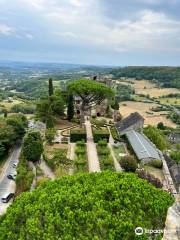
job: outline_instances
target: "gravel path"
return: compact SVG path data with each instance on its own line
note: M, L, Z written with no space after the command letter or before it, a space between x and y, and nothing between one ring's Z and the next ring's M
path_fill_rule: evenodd
M100 166L98 158L96 146L94 142L93 137L92 131L91 124L89 120L87 120L86 119L85 124L87 135L87 150L88 160L89 168L89 172L100 172L101 170L100 171Z
M75 148L76 144L74 143L69 143L70 147L69 154L68 153L68 158L73 161L75 158ZM69 170L69 175L73 175L74 171L74 169L72 166Z

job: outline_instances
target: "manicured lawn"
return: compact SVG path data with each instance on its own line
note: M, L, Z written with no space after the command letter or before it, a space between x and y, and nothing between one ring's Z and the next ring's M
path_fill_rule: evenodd
M100 140L97 145L97 151L100 164L101 171L102 170L114 170L114 165L112 156L109 148L106 141L104 140Z
M74 163L75 167L75 173L79 173L88 172L88 165L87 154L86 145L84 141L78 141L76 144L75 155L76 155Z

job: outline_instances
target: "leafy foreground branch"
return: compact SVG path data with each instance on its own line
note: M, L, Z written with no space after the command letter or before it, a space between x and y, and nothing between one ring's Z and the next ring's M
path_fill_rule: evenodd
M125 239L149 239L145 235L137 238L134 233L134 229L138 226L144 227L150 229L159 229L163 228L168 207L173 204L173 199L169 194L152 186L132 173L117 173L110 171L100 173L84 174L79 174L72 176L62 177L54 181L46 181L38 188L31 193L23 193L14 203L0 219L0 240L32 239L36 240L79 239Z

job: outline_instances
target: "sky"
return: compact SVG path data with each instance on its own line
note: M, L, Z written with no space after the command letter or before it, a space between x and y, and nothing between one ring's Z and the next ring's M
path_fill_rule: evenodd
M176 66L180 65L180 0L9 0L0 0L0 60L9 60L41 62L51 62L74 63L83 64L119 66L136 65L157 65L161 66L166 65L171 65Z

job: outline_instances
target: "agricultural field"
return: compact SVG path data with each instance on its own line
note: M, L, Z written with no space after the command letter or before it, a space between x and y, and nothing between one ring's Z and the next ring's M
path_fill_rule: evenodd
M148 103L129 101L125 101L120 104L120 112L123 117L127 117L130 114L137 111L138 112L144 117L145 121L145 125L151 125L156 126L158 122L162 122L167 126L176 128L176 124L171 121L171 120L166 118L166 115L168 115L168 112L165 111L161 112L155 112L151 111L151 108L154 107L154 108L160 105L152 103ZM162 114L164 115L161 115Z
M12 102L8 102L0 101L0 105L5 107L8 111L12 108L11 107L17 104L24 103L22 101L18 99L19 100L13 100Z
M127 79L123 81L122 80L116 81L116 84L121 83L119 84L129 85L133 85L131 86L135 89L135 93L138 94L148 95L153 98L158 98L162 96L165 96L169 94L174 93L172 94L180 93L180 90L179 90L175 88L161 88L157 87L157 85L150 82L151 81L145 80L139 80L131 79Z
M180 93L180 90L173 88L159 88L154 84L146 80L142 80L140 81L136 80L132 81L134 82L133 86L135 90L136 94L140 94L149 95L151 97L153 97L158 98L158 97L167 95L173 93L173 94L178 93Z
M180 98L175 98L177 97L172 98L166 97L168 98L159 98L161 104L174 105L178 105L176 106L180 105Z

